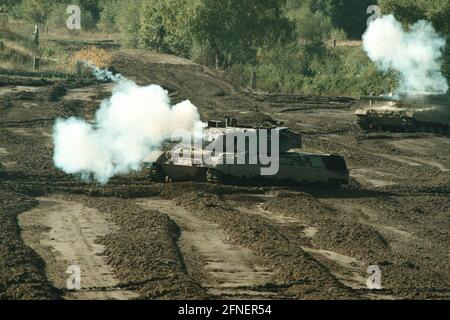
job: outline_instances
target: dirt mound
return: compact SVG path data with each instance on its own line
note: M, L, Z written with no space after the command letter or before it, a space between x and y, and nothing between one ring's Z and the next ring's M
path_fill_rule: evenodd
M22 212L28 210L38 203L29 197L0 189L0 295L0 299L9 299L14 300L27 299L58 299L62 296L50 283L46 277L44 262L37 254L24 244L20 236L20 230L17 221L17 215Z
M275 126L279 124L278 121L274 120L271 116L263 113L254 111L255 112L241 113L243 114L231 115L237 119L238 125L247 126L253 126L257 127L259 126L266 127L270 127Z
M104 237L103 243L106 247L105 255L108 262L115 270L123 286L135 286L143 299L202 299L207 297L206 291L202 288L188 275L178 248L176 244L179 234L178 227L167 215L154 211L145 210L131 202L122 199L106 198L91 199L83 198L84 203L90 207L97 208L112 215L112 220L120 229L115 232Z

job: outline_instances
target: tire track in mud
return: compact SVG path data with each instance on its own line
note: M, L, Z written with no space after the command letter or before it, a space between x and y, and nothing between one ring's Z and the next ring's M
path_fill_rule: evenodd
M450 165L448 157L445 153L446 148L441 147L438 151L432 148L426 149L427 158L419 154L425 151L421 145L425 139L421 139L408 146L413 149L418 145L419 152L405 151L403 145L397 148L396 143L403 141L401 137L387 144L383 141L370 140L361 142L356 147L350 140L331 137L320 137L315 141L311 140L307 141L316 147L320 146L333 152L342 154L346 159L351 177L356 183L365 188L373 188L388 191L405 193L406 188L416 193L424 194L428 192L449 193L444 189L448 186ZM430 143L437 143L435 137L432 137ZM440 137L436 139L440 142Z
M308 244L308 246L301 246L302 250L310 255L315 260L322 265L345 286L354 289L366 289L366 279L361 276L361 267L365 264L362 262L355 258L344 255L337 252L315 248L312 244ZM318 232L317 228L303 224L300 219L264 208L264 203L260 202L250 208L240 207L239 210L245 214L261 216L273 222L273 223L288 227L297 226L301 226L301 232L296 234L297 236L313 240Z
M248 195L226 196L222 197L207 192L197 193L186 192L174 198L177 204L196 214L203 219L212 223L217 224L219 228L227 233L234 244L248 248L263 258L263 264L272 271L277 282L270 284L279 291L278 297L284 298L305 299L341 299L356 298L356 294L351 288L346 286L323 265L311 255L302 249L302 245L309 246L311 242L310 238L315 234L316 230L295 222L284 214L276 215L273 220L267 217L272 214L263 207L256 207L248 206L249 202L240 197L248 198ZM251 211L249 212L241 211L242 207Z
M126 290L110 290L119 284L111 269L106 263L103 256L104 246L98 243L97 240L115 229L115 225L108 221L107 216L97 210L88 208L77 202L66 201L53 197L38 198L40 204L35 208L19 215L19 224L22 230L21 236L25 243L39 254L46 263L46 271L49 279L58 289L66 290L66 280L70 275L66 273L67 268L72 265L79 266L81 271L81 291L71 291L66 293L65 298L70 300L87 299L98 299L102 300L109 299L127 300L139 296L133 292Z
M250 299L255 298L260 299L275 298L277 293L273 291L259 289L274 282L274 274L264 267L262 259L256 255L249 249L232 245L227 235L221 230L217 224L211 223L176 205L174 201L157 198L146 198L138 203L147 210L155 210L168 215L182 229L178 244L185 258L194 251L204 263L201 271L205 276L201 284L206 289L210 295L222 298L230 298L234 299L243 298Z
M324 266L342 283L356 291L362 297L373 299L432 298L443 297L448 293L448 282L445 278L446 269L445 258L448 254L445 252L446 240L433 230L434 237L428 233L428 227L420 233L417 229L423 222L425 228L427 221L436 226L430 217L421 222L409 215L414 223L401 224L397 219L404 217L408 213L398 212L396 208L391 212L381 203L379 208L373 204L383 202L376 198L358 199L320 198L322 199L306 198L302 202L298 196L295 202L289 201L283 203L283 199L276 199L269 203L267 212L274 212L297 218L304 224L316 226L319 230L316 236L312 238L311 243L301 248ZM373 291L365 289L366 268L370 265L379 265L382 270L383 277L382 281L384 290L378 291ZM339 231L335 232L330 228L334 224ZM383 240L386 244L383 249L379 240ZM434 238L434 244L429 241ZM400 215L395 218L394 213ZM371 249L378 246L376 250Z

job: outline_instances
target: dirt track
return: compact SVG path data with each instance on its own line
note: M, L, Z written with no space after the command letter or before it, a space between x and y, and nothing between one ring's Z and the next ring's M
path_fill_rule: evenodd
M98 238L112 232L115 227L99 210L87 208L78 203L66 201L56 198L38 198L40 206L19 215L19 224L22 230L22 238L27 245L34 250L48 262L46 272L50 280L60 289L66 289L66 281L69 275L62 272L70 266L75 265L81 267L81 284L84 289L94 288L95 290L79 292L69 292L65 295L65 299L119 299L123 300L138 296L132 292L122 290L108 291L112 288L116 287L118 283L111 270L101 255L104 250L104 246L95 242Z
M12 85L0 87L0 94L8 96L0 104L0 162L3 167L0 183L2 245L0 249L0 291L3 298L84 298L131 298L136 296L152 299L195 298L236 298L357 299L450 298L450 139L429 134L363 133L354 124L353 110L358 106L352 98L289 96L242 92L215 72L181 59L138 51L126 50L115 55L114 68L140 84L157 83L168 89L174 102L189 99L198 106L203 119L220 118L230 113L242 122L269 122L273 119L285 121L286 125L303 134L305 150L342 154L351 169L352 184L339 192L315 189L218 187L193 183L155 184L142 173L114 178L106 187L83 183L56 170L52 163L52 127L55 117L77 115L91 120L100 102L112 88L107 84L75 85L68 80L57 80L69 90L64 93L44 87L17 87L17 79L10 77ZM134 292L109 291L66 295L54 288L64 288L67 264L80 263L86 286L128 288ZM368 265L380 265L384 290L368 291L365 286ZM5 261L14 247L20 247L24 258Z
M261 286L273 282L273 273L263 267L263 261L250 250L246 248L231 245L226 234L215 224L211 223L176 205L173 201L157 199L146 199L140 203L144 208L158 211L165 213L175 221L181 229L181 235L179 241L180 249L185 257L194 252L204 263L201 272L205 273L205 281L201 282L202 286L208 289L208 293L214 296L238 298L269 298L274 294L270 292L260 292L250 288Z

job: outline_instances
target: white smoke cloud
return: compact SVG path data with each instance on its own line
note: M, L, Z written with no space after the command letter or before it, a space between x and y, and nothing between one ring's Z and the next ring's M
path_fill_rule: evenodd
M83 179L89 179L92 175L99 183L106 183L113 175L121 174L140 169L143 160L150 154L160 148L164 140L171 138L172 132L182 129L192 131L198 124L200 118L197 108L189 101L185 101L179 104L171 106L168 92L158 85L151 85L142 87L123 77L94 70L94 74L101 79L105 77L118 81L112 92L112 97L103 101L96 115L95 125L74 117L67 119L57 119L53 130L54 150L54 165L69 174L80 174Z
M397 21L393 15L387 15L373 21L370 25L363 37L364 48L370 59L376 63L382 71L386 72L393 69L399 72L400 76L400 91L411 92L433 92L446 93L449 87L446 79L441 72L442 58L442 54L446 44L446 39L435 31L431 23L424 20L421 20L411 26L409 31L404 31L400 22Z

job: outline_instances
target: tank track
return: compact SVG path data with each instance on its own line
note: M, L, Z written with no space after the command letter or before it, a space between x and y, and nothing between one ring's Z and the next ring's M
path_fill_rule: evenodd
M392 132L415 133L428 133L441 135L450 137L450 127L442 125L430 123L406 122L402 125L398 126L387 126L382 124L361 119L358 119L357 123L362 130L367 131L387 131Z
M225 175L218 171L213 169L209 169L206 173L206 182L213 184L221 184L228 185L230 184L244 186L278 186L307 187L312 187L320 189L325 189L336 190L340 189L345 183L342 181L336 180L332 180L327 183L323 183L319 182L315 183L302 183L293 181L285 180L268 180L260 178L248 178L250 179L233 177Z
M206 181L209 183L216 184L223 183L221 176L219 172L213 169L208 169L206 173Z
M160 167L157 165L147 170L151 180L157 182L166 182L167 178Z

